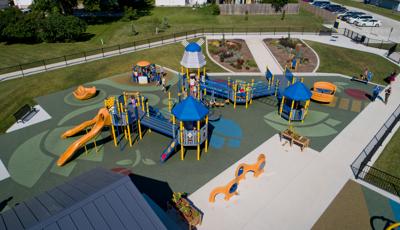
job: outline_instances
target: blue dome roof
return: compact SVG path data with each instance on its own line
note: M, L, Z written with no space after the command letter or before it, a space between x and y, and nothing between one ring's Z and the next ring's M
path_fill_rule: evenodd
M173 107L172 112L172 113L178 120L183 121L197 121L202 119L207 115L209 111L208 108L198 101L191 96L188 96L187 98L179 103L175 106Z
M296 82L296 83L286 88L283 95L288 98L297 101L306 101L310 99L312 95L311 91L302 83L300 82Z
M185 51L192 52L201 52L201 46L200 46L195 42L191 42L185 47Z

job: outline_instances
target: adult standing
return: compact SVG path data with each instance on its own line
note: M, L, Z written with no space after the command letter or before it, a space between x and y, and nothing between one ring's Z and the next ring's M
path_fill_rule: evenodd
M391 93L391 86L389 86L389 88L385 90L385 104L387 104L389 98Z
M162 77L162 91L164 92L168 91L166 89L166 78L163 74Z

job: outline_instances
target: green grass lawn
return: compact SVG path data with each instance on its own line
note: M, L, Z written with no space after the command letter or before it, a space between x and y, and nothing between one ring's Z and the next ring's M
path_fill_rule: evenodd
M377 55L360 51L349 49L332 46L312 41L305 41L317 52L320 59L320 64L318 72L337 73L343 74L349 76L357 76L362 72L366 66L374 75L373 82L380 84L386 85L383 79L385 78L394 70L400 71L399 67L391 62Z
M357 2L352 0L334 0L336 3L353 7L356 7L362 9L391 18L395 20L400 21L400 13L389 9L384 8L369 4L365 4L361 2Z
M400 130L398 130L393 136L389 143L388 143L379 157L373 166L376 168L400 178L400 166L399 168L400 162Z
M120 21L97 25L92 25L88 26L87 32L94 35L90 40L84 42L66 43L17 44L8 45L4 44L0 44L0 68L10 66L71 54L78 53L88 50L130 42L147 38L155 35L155 27L153 23L154 18L159 18L160 20L164 17L168 18L170 28L159 35L188 30L192 30L196 28L210 28L214 27L237 28L259 28L270 27L272 32L274 27L304 27L304 31L315 31L321 28L323 20L310 13L302 10L296 15L286 15L285 20L281 20L281 15L261 16L249 16L247 22L244 16L222 16L206 15L198 11L191 8L183 8L161 7L152 9L151 15L140 18L132 22L126 22ZM132 23L139 33L135 36L132 35ZM104 45L100 44L103 39Z
M40 96L55 92L85 83L123 73L127 73L131 71L132 64L142 59L180 71L180 65L179 64L182 57L184 48L180 43L150 49L133 53L105 59L83 64L73 66L39 74L29 77L6 81L0 83L0 108L2 108L0 115L0 132L5 132L8 127L12 125L15 121L12 115L24 104L28 103L35 104L34 98ZM208 72L223 72L225 71L209 60L206 55L207 66ZM11 100L10 95L16 95Z

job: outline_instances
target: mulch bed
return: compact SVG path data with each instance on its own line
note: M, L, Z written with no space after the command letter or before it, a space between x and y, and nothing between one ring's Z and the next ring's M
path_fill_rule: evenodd
M308 60L304 62L299 64L297 70L294 72L313 72L317 65L317 61L318 59L314 52L306 45L300 40L296 39L297 41L295 42L303 44L302 45L300 49L303 59ZM265 39L264 41L265 43L277 60L282 67L284 69L286 65L290 67L289 53L288 49L287 49L283 46L279 44L279 40L277 39Z
M244 61L249 61L253 63L251 66L247 65L247 69L245 65L241 65L243 66L239 69L233 66L232 65L229 61L229 59L227 59L223 61L221 61L219 54L214 54L210 48L210 46L213 46L213 42L217 41L221 42L221 40L208 40L209 53L210 53L212 59L228 69L235 72L259 72L259 70L251 53L245 41L240 39L226 39L225 41L228 43L234 43L239 44L241 48L238 52L241 56Z

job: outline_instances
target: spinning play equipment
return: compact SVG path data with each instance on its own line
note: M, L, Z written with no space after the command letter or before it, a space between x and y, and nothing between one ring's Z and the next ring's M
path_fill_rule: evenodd
M301 121L303 122L308 110L310 102L310 99L312 95L311 91L301 82L296 82L285 89L281 102L279 113L281 117L289 121L289 123L292 121ZM303 106L303 101L305 103Z
M211 191L209 198L209 203L214 203L215 201L215 197L219 194L221 193L225 195L224 199L228 201L231 197L238 194L237 190L240 182L241 180L245 179L245 175L250 171L252 171L254 177L257 177L264 172L264 170L266 158L264 154L260 154L257 159L257 162L253 164L247 164L243 163L238 166L235 172L235 178L228 183L227 185L223 186L217 187Z
M157 73L157 70L156 65L144 60L137 62L132 68L132 80L133 82L137 82L140 84L147 84L150 82L155 82L153 81L159 82L161 77L159 73Z
M311 99L319 102L328 103L332 102L334 100L334 96L336 91L336 85L333 84L329 82L315 82L313 86L312 94Z
M79 149L84 146L86 151L86 143L92 139L95 139L99 135L101 131L104 126L110 126L111 122L110 115L107 109L103 108L99 110L97 115L92 120L86 121L75 127L63 133L61 137L65 139L65 138L70 137L90 127L91 127L90 131L80 138L71 144L63 154L59 158L57 162L57 166L62 166L66 164L67 161L71 159L75 152ZM96 142L94 142L94 143L96 147Z
M92 98L96 93L96 87L85 87L81 85L73 92L74 97L80 100L86 100Z

